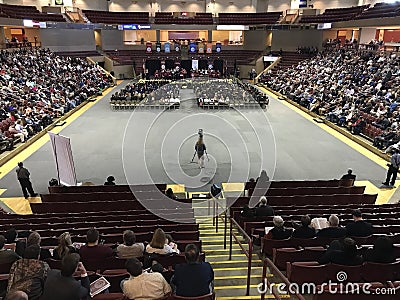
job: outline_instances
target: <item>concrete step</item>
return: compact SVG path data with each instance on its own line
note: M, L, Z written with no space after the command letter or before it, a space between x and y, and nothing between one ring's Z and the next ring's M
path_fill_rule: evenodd
M227 276L246 275L247 273L247 266L243 267L223 266L213 266L213 268L215 276ZM262 275L262 267L257 266L253 267L251 271L252 276L260 276L261 273Z

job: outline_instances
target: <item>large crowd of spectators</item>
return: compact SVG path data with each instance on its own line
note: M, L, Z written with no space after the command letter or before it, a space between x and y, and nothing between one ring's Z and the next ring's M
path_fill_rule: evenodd
M0 265L11 264L7 288L5 292L7 296L23 293L27 295L26 299L65 300L89 299L90 283L86 266L97 266L107 259L113 257L126 260L125 267L130 276L122 281L120 285L122 292L130 299L157 299L173 292L178 296L195 297L210 294L213 290L214 272L209 262L201 262L199 249L193 244L188 244L185 249L186 263L176 265L174 270L164 268L157 260L157 255L180 254L177 245L161 228L156 229L150 243L146 246L142 243L137 243L134 231L126 230L123 234L121 244L113 245L103 245L100 240L99 231L94 228L90 228L86 236L87 242L83 245L79 243L72 243L71 237L67 231L59 236L59 244L56 248L40 247L41 238L37 232L21 232L21 236L17 236L17 231L13 229L8 230L4 235L0 235ZM60 260L61 269L51 269L47 259ZM80 282L73 278L80 277Z
M265 74L262 79L264 84L330 121L347 128L354 134L363 133L367 125L371 125L373 129L383 130L383 142L379 139L375 141L375 145L384 149L400 141L398 104L400 100L399 88L400 76L400 57L393 53L347 50L342 49L333 51L321 53L315 57L299 63L297 66L278 72L275 76L271 74Z
M112 83L112 78L104 73L97 65L92 65L80 58L60 57L45 49L23 49L12 51L0 51L0 125L1 137L12 139L18 137L23 142L53 122L53 120L60 117L80 104L91 96L99 93Z

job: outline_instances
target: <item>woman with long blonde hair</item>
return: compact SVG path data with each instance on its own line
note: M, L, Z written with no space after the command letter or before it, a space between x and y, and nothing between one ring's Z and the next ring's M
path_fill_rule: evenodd
M53 258L59 260L63 259L64 256L71 253L75 253L78 251L73 247L71 237L69 233L70 232L64 232L58 237L59 242L58 246L53 250Z

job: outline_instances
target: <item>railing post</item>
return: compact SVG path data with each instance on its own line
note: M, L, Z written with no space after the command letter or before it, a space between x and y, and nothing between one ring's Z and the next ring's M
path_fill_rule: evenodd
M230 239L229 254L229 260L231 260L232 254L232 240L233 236L232 227L232 220L230 219Z
M250 285L251 277L252 259L252 253L253 247L252 242L250 239L248 242L249 247L249 251L248 256L249 254L248 260L248 264L247 279L247 283L246 296L249 296L250 292Z
M215 223L216 229L216 233L218 233L218 227L219 221L218 218L219 220L218 204L217 199L215 199L214 207L215 213L215 217L216 219Z
M224 221L225 225L224 223L224 249L226 249L226 243L227 227L227 212L225 209L224 215L225 215L224 219L225 217Z

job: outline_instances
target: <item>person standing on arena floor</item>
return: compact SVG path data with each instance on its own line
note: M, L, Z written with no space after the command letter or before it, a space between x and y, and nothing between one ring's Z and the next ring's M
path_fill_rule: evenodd
M389 186L389 180L390 182L390 186L392 186L393 187L395 183L400 164L400 157L399 150L397 149L395 149L393 155L392 155L390 164L388 164L388 168L386 180L387 181L383 182L384 185ZM391 182L390 180L391 178Z
M29 197L28 195L28 191L31 196L32 197L36 197L38 194L33 191L32 185L30 181L30 173L27 169L23 167L23 163L19 161L18 165L18 169L16 170L17 176L17 178L20 184L25 198L27 199Z
M204 143L202 134L199 134L199 138L195 145L195 150L197 154L198 159L199 169L204 168L204 154L206 151L206 146Z

